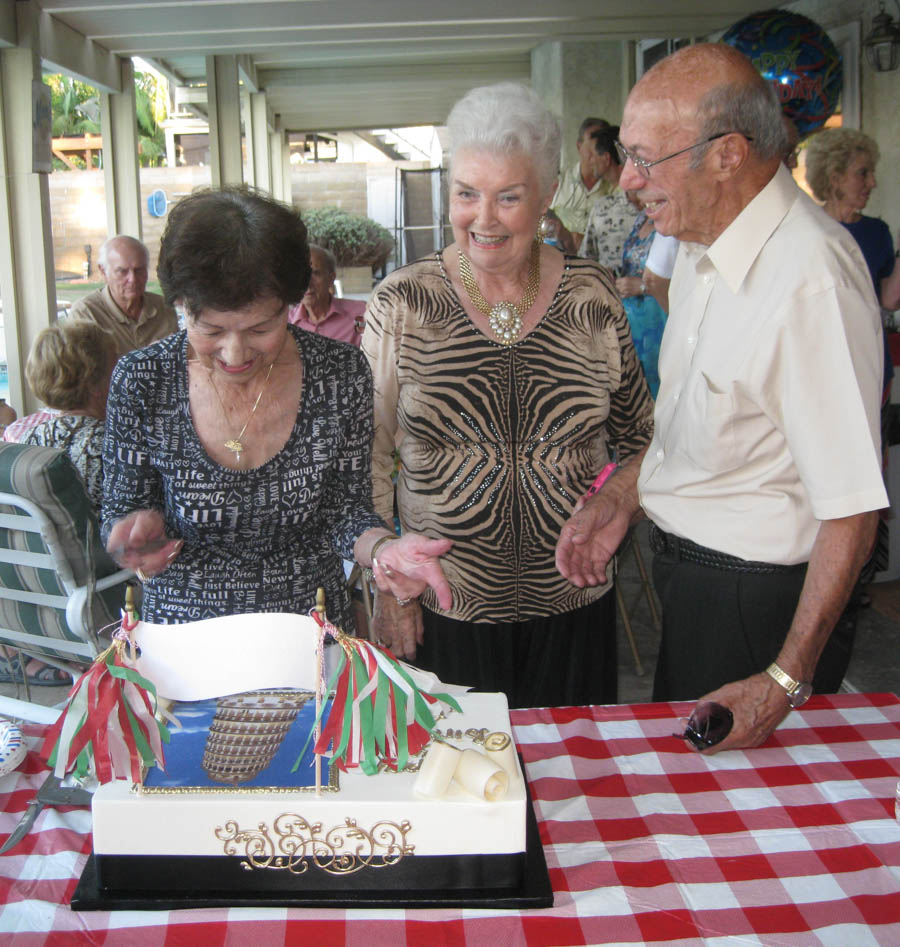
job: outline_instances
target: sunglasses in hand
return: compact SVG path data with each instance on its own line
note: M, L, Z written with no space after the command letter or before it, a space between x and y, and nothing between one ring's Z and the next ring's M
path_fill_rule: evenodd
M731 731L734 721L732 711L727 707L715 702L709 701L698 704L688 720L684 732L672 735L686 740L699 750L703 750L716 745L726 738Z

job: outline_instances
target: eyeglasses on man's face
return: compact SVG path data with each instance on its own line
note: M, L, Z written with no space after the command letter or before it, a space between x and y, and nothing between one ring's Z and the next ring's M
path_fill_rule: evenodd
M653 161L649 161L631 153L617 140L615 146L620 162L623 166L630 160L638 172L646 179L650 179L650 169L654 166L695 149L706 145L711 142L731 134L742 134L734 132L722 132L709 137L680 150ZM753 137L744 135L747 141L752 141Z

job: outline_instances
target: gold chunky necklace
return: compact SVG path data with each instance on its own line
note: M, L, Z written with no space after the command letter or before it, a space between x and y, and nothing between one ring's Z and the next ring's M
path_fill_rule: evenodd
M267 385L275 364L274 360L270 365L266 377L247 419L237 436L224 441L224 447L235 454L235 463L239 465L244 447L241 440L247 428L257 409ZM210 371L210 381L223 412L223 416L227 420L227 413L223 401Z
M473 276L470 260L463 251L459 249L459 271L461 280L472 302L479 311L488 316L490 327L500 343L506 345L511 345L517 341L522 328L522 317L534 303L540 287L540 260L541 244L535 240L532 247L528 280L525 291L518 303L503 300L492 305L484 298Z

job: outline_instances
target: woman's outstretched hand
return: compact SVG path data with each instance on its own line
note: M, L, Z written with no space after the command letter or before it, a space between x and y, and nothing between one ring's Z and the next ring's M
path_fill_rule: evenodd
M373 574L379 589L392 595L401 601L417 598L429 587L435 592L439 606L448 610L452 604L451 590L438 559L452 547L452 540L432 539L419 533L407 533L397 539L383 543L377 551L373 567Z
M107 544L107 552L120 565L134 570L142 580L163 572L180 551L183 545L183 539L172 539L166 535L164 518L157 510L139 510L120 520L112 527Z

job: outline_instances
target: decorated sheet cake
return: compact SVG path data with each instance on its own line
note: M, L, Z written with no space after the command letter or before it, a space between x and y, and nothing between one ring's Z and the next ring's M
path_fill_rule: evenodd
M163 767L145 759L138 780L122 766L93 795L93 865L98 899L152 899L169 903L185 896L191 903L293 902L294 897L406 897L418 890L440 899L442 892L512 895L522 888L526 867L527 790L513 744L506 698L501 694L467 694L399 662L384 650L352 638L313 617L258 614L173 626L132 625L129 634L134 671L156 691L165 725ZM231 655L207 667L209 655Z

